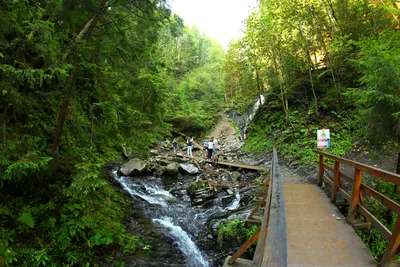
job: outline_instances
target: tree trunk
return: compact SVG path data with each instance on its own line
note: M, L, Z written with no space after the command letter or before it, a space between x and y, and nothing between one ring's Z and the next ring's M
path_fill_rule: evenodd
M311 85L311 89L313 94L314 104L314 113L317 118L319 116L318 112L317 99L315 92L311 69L313 68L313 63L312 65L311 57L309 52L309 48L307 44L307 39L306 41L305 35L303 31L302 24L298 15L297 11L296 10L296 15L298 22L299 29L300 35L306 55L307 61L309 66L308 67L309 76ZM292 8L294 8L292 4Z
M261 97L262 93L260 84L259 80L259 76L257 62L255 50L253 53L255 58L254 63L255 65L256 79L258 92L260 104L261 104Z
M78 70L78 62L74 62L72 70L68 79L64 93L64 96L60 107L55 135L53 139L52 151L53 163L53 177L56 173L57 169L57 161L59 146L60 146L62 133L65 120L68 110L71 95L75 82ZM64 59L67 59L69 57L73 50L77 41L82 40L86 41L89 39L94 27L101 15L104 9L108 4L108 0L102 0L100 7L97 12L93 16L86 24L84 28L80 32L72 45L68 47L64 55Z
M400 152L399 150L397 157L397 162L396 173L399 174L400 174ZM398 192L398 185L394 185L393 193L395 196Z

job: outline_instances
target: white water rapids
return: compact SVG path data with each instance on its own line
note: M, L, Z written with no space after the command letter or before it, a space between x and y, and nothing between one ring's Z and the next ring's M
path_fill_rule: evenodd
M200 207L193 207L188 203L177 198L168 191L165 190L158 185L147 180L142 179L134 182L132 178L117 175L117 171L113 171L113 176L132 197L141 199L152 205L152 212L147 212L153 223L157 224L166 229L168 233L176 241L175 243L185 257L186 261L186 266L195 267L210 267L209 263L194 241L189 233L194 234L198 229L206 224L208 218L214 214L235 210L240 206L240 197L238 189L235 193L235 197L231 203L223 209L221 199L216 199L212 208L205 209Z

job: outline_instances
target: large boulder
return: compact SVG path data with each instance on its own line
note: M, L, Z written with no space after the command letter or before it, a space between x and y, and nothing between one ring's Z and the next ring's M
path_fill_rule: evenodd
M120 175L128 176L132 176L137 175L141 173L144 173L147 169L147 164L144 160L138 159L131 159L126 163L121 166L118 172L119 172Z
M182 163L181 165L180 163L180 169L183 174L192 174L190 175L197 174L199 171L199 169L192 164L186 164Z
M172 162L167 165L168 166L163 167L163 174L166 176L174 176L178 174L179 172L179 170L180 164L176 162Z
M225 147L224 146L224 151L227 153L231 152L235 152L239 150L243 145L244 144L240 142L236 142L238 143L231 144Z

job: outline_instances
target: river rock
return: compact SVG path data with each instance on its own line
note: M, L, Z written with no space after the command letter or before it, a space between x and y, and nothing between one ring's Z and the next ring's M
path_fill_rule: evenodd
M132 176L145 172L147 167L147 163L144 161L140 159L131 159L126 163L122 165L118 171L120 175L128 176Z
M201 181L196 181L198 182L195 182L191 184L190 185L187 189L187 191L186 189L188 195L192 195L198 188L202 188L204 185L205 184Z
M230 152L234 152L238 150L242 147L243 143L239 142L237 143L236 143L229 145L224 148L224 151L228 153Z
M192 164L182 164L184 163L180 164L180 170L181 170L183 174L195 174L199 172L198 168L196 167Z
M153 155L158 155L159 153L159 151L155 149L151 149L149 152Z
M179 173L179 170L180 164L176 162L172 162L163 168L163 172L165 176L174 176Z
M157 163L162 166L168 166L171 162L163 158L157 157L156 160Z
M237 182L239 179L241 175L240 173L235 171L235 172L230 173L230 177L233 182Z

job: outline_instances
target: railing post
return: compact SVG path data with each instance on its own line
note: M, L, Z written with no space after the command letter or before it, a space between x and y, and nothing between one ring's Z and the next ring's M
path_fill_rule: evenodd
M386 249L385 253L382 258L380 264L382 267L386 267L390 266L394 257L400 246L400 216L398 216L397 219L396 224L388 245Z
M321 186L323 183L324 166L324 156L320 154L319 157L319 171L318 182L318 186Z
M362 171L358 169L355 169L353 184L352 197L351 201L350 206L347 217L347 221L350 223L353 221L355 214L358 202L360 198L360 190L362 179Z
M334 168L334 183L332 191L331 202L335 203L336 202L337 192L339 188L339 183L340 167L340 163L339 161L335 161Z

